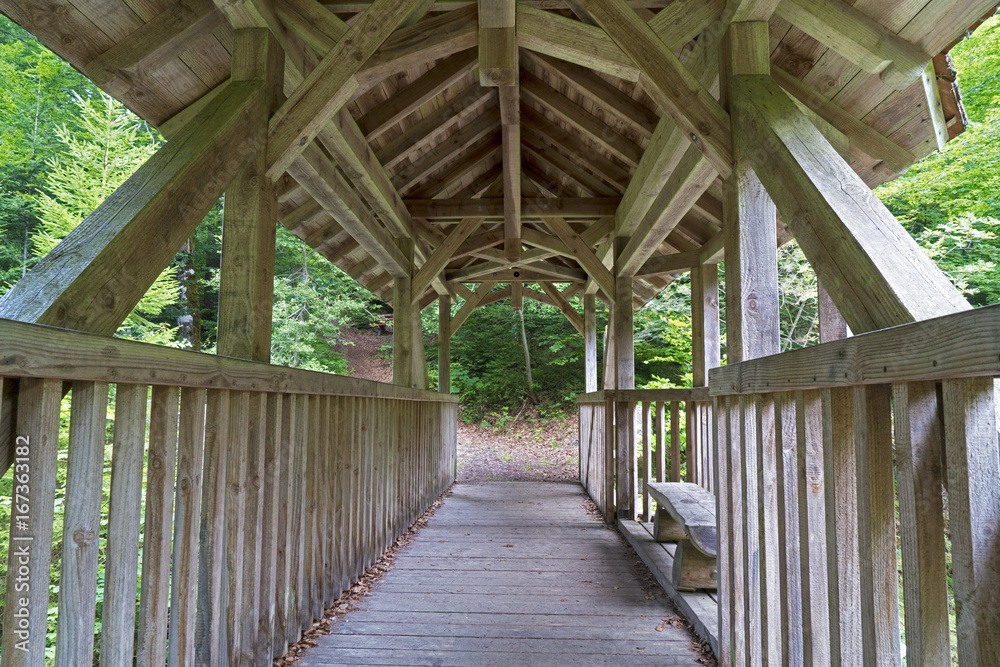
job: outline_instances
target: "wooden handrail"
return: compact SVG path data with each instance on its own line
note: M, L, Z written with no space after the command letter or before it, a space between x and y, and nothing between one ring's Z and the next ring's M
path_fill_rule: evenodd
M623 390L604 390L576 395L576 404L587 404L602 403L606 401L628 401L632 402L647 401L683 401L710 402L712 398L707 387L696 387L692 388L641 389Z
M798 390L922 380L938 380L946 378L1000 375L1000 304L868 333L710 370L711 396Z
M14 377L57 378L66 381L90 381L124 383L320 395L389 398L407 400L458 403L457 396L332 374L266 364L39 325L0 319L0 375Z

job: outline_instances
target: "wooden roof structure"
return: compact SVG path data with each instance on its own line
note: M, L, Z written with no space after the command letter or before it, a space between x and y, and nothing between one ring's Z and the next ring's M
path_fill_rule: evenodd
M632 0L628 3L681 67L690 107L684 110L642 63L603 29L608 21L574 0L503 2L444 0L407 3L299 0L0 0L0 10L171 139L224 91L233 71L234 27L268 27L284 49L284 103L271 118L270 138L303 136L268 165L278 189L279 223L388 302L405 263L394 240L413 240L413 295L420 308L449 293L473 298L468 283L487 283L477 302L518 293L565 309L567 297L582 291L613 301L614 236L634 239L618 257L633 278L634 305L643 305L683 270L723 259L723 187L714 153L720 119L692 119L691 109L709 108L698 95L719 96L719 43L737 4L721 0ZM815 122L864 182L873 187L894 177L964 129L963 111L945 53L997 3L984 0L924 0L888 3L874 0L782 0L768 19L771 76ZM685 158L693 121L707 140L708 165ZM302 95L309 84L334 73L337 85L322 86L326 100ZM521 282L570 283L569 290L521 291ZM296 119L294 103L316 110L315 121ZM512 289L485 296L494 284L508 282ZM792 237L779 221L779 243Z

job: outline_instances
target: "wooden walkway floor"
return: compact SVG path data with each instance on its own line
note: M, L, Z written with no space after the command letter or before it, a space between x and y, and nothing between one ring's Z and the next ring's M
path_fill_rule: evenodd
M415 540L398 555L394 565L362 605L363 609L350 613L334 626L334 634L319 638L319 645L304 654L300 665L573 665L697 665L698 652L686 630L663 623L677 613L634 556L628 557L617 535L584 510L585 494L577 483L497 483L459 484Z

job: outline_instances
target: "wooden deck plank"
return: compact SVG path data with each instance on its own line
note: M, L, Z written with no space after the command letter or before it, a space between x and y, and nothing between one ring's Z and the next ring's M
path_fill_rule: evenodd
M699 656L688 633L663 622L677 613L663 592L642 569L641 560L628 556L620 539L596 517L586 514L584 493L578 484L514 483L459 484L415 540L398 555L391 569L354 611L333 626L333 634L319 638L317 646L303 654L301 665L368 664L530 665L621 664L695 665Z

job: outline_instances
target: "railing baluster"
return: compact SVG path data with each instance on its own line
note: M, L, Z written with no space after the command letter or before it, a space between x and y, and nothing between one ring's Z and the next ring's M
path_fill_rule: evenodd
M648 486L652 478L652 452L650 436L650 401L642 401L641 406L642 432L642 443L643 461L642 472L643 501L642 503L643 509L642 520L647 521L652 521L652 511L650 505L651 498L649 494Z
M670 408L671 444L671 482L677 482L681 481L681 459L680 436L679 409L679 405L678 401L670 401Z
M796 406L793 394L786 392L776 394L775 431L779 439L776 448L775 471L777 495L778 566L782 590L780 607L782 651L781 664L801 665L804 660L802 640L803 631L801 562L800 557L797 434Z
M734 665L747 665L750 661L747 628L748 601L745 587L746 577L746 553L744 529L745 519L744 492L741 480L743 465L743 415L740 396L732 396L728 406L729 443L727 469L729 473L728 477L731 526L730 566L732 571L731 590L731 619L733 639L733 649L732 660Z
M244 579L246 503L250 449L250 411L251 395L245 391L235 391L231 397L229 419L229 438L227 444L226 492L225 497L226 565L224 571L224 615L222 646L225 664L237 663L242 656L244 605Z
M900 665L899 603L894 496L893 447L891 427L891 387L887 385L854 386L855 437L857 464L857 505L860 567L861 612L863 647L863 658L866 664ZM842 569L839 576L844 579L845 573Z
M667 475L667 442L665 436L665 405L664 401L657 401L655 407L656 457L656 470L657 482L665 482Z
M142 490L142 470L145 445L146 409L148 387L143 385L119 384L116 391L116 401L111 486L106 553L100 660L102 667L131 664L133 658L135 625L135 587L138 571L139 536Z
M697 433L697 426L694 411L695 407L693 401L685 401L684 404L686 444L685 443L687 464L685 480L690 483L699 483L700 471L699 466L699 462L701 455Z
M758 452L761 448L761 395L742 395L739 401L740 405L742 436L741 441L740 462L742 466L739 476L742 486L743 536L743 559L746 613L745 622L748 658L751 665L763 664L762 642L766 641L765 611L761 601L767 602L762 595L764 561L760 546L760 512L758 492Z
M198 594L196 624L196 643L195 654L199 659L211 665L221 664L222 585L225 563L225 546L224 542L226 478L229 430L230 392L223 390L209 390L207 397L205 433L203 487L199 536L198 577Z
M855 413L851 388L835 388L822 391L823 413L823 447L825 478L827 569L829 599L830 651L831 664L860 665L862 658L861 651L862 629L860 614L860 567L858 547L858 526Z
M183 388L181 392L177 460L177 479L174 506L171 601L170 605L168 666L173 667L194 664L195 630L197 590L199 524L201 511L203 462L205 441L205 418L207 390L196 388Z
M605 408L604 422L605 426L604 433L604 468L603 472L604 484L604 506L603 511L606 523L615 524L617 513L615 491L616 457L615 405L614 401L607 401Z
M799 546L802 570L802 612L804 632L804 665L820 667L830 664L830 625L829 594L827 582L827 545L825 488L829 480L824 476L822 395L820 391L796 392L796 409L798 448Z
M271 643L270 657L274 658L284 654L292 623L292 610L294 585L292 572L293 540L297 534L295 522L295 487L299 486L297 462L298 450L296 436L298 395L284 395L281 407L278 437L278 449L274 492L276 529L275 594L275 623Z
M149 447L147 461L146 501L143 546L138 642L136 664L140 667L151 665L162 667L166 658L169 583L175 464L178 435L179 391L177 387L153 386L151 394L151 405L149 425Z
M729 452L731 447L728 404L733 400L731 396L721 396L714 400L715 407L716 431L717 490L716 515L718 523L718 571L719 575L718 602L720 610L719 621L719 659L721 664L739 665L732 652L735 641L733 635L733 582L732 551L733 547L732 530L732 508L729 483L731 474L729 464ZM661 429L659 442L663 442Z
M1000 523L1000 465L997 454L998 445L993 382L991 378L954 379L942 382L945 423L945 449L947 469L953 573L957 613L958 656L960 665L1000 665L1000 643L997 626L1000 615L1000 538L997 528Z
M63 527L63 547L61 568L56 656L56 664L65 667L93 663L95 605L99 561L102 478L107 425L108 383L74 382L72 389L72 402ZM19 543L11 541L8 546L16 553ZM13 646L6 637L4 646ZM15 482L19 471L15 467Z
M263 453L263 467L260 486L261 490L260 535L260 555L257 576L259 589L256 639L253 645L253 659L261 667L266 667L270 664L277 620L276 610L279 598L276 589L277 571L278 525L277 520L279 511L278 502L279 490L277 486L282 464L282 427L285 402L281 394L268 393L264 395L265 407L265 434Z
M294 524L292 572L290 579L294 587L294 604L289 620L288 644L296 642L300 632L308 628L311 622L308 594L309 555L307 551L309 525L308 518L308 476L311 464L309 451L310 435L310 396L298 394L295 438L297 474L295 488Z
M900 529L901 537L907 659L929 667L951 665L943 497L942 446L943 430L939 417L936 385L933 381L893 384L893 401L895 432L895 453L898 472Z
M781 601L785 596L779 570L778 489L777 481L778 435L775 397L771 394L762 394L757 403L757 431L758 439L756 448L758 521L759 535L759 562L761 570L761 630L763 654L769 664L780 664L782 651L782 626Z

